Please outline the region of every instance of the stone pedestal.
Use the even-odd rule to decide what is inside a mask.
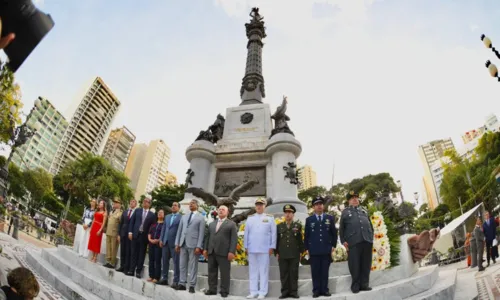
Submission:
[[[190,169],[194,172],[194,176],[191,177],[192,184],[188,184],[188,187],[194,186],[209,191],[213,168],[213,163],[215,159],[215,146],[210,142],[203,140],[195,141],[186,151],[186,157],[190,164]],[[183,210],[187,210],[187,206],[190,200],[198,198],[187,192],[181,202],[181,206]],[[203,203],[202,199],[197,199],[199,200]]]
[[[297,210],[295,217],[303,222],[307,216],[307,205],[297,197],[297,184],[290,183],[290,179],[285,177],[286,173],[285,168],[287,168],[289,163],[295,163],[302,150],[301,144],[293,135],[286,133],[278,133],[270,139],[266,148],[266,154],[269,158],[271,162],[270,174],[267,176],[272,178],[271,196],[273,200],[273,204],[266,208],[266,212],[274,215],[277,217],[283,215],[283,206],[287,204],[294,205]]]

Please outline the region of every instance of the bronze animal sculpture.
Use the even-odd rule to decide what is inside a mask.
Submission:
[[[243,221],[245,221],[248,217],[249,216],[256,213],[256,212],[255,208],[251,208],[231,218],[231,220],[237,224],[238,225]],[[266,201],[266,207],[270,205],[273,201],[272,198],[267,198]]]
[[[254,180],[250,180],[245,182],[234,189],[232,191],[228,197],[220,198],[214,194],[203,190],[202,188],[192,187],[187,188],[186,191],[187,193],[191,193],[195,196],[201,198],[207,205],[219,207],[219,206],[224,205],[228,207],[229,212],[228,217],[230,218],[234,211],[234,207],[238,202],[240,198],[241,194],[249,190],[255,186],[259,182]]]
[[[299,182],[299,171],[297,170],[297,166],[294,162],[290,162],[289,161],[288,166],[284,166],[283,169],[285,172],[285,173],[284,179],[289,179],[291,184],[293,184],[297,185]]]
[[[426,230],[417,235],[410,237],[407,241],[412,253],[412,258],[414,263],[421,261],[426,255],[432,251],[433,246],[435,242],[439,237],[440,230],[439,228],[435,228],[430,230],[431,231]]]
[[[292,135],[294,135],[293,133],[290,129],[288,125],[287,121],[290,121],[290,119],[286,114],[288,101],[286,96],[283,96],[282,104],[277,108],[275,113],[270,117],[275,120],[274,129],[272,130],[271,137],[276,134],[279,133],[288,133]]]

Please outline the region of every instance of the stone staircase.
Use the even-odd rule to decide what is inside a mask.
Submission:
[[[167,286],[159,286],[131,276],[95,264],[80,256],[70,248],[61,246],[56,249],[45,249],[40,253],[27,248],[26,259],[31,266],[68,299],[110,299],[131,300],[154,299],[216,299],[220,296],[206,296],[201,292],[207,288],[208,275],[207,264],[199,263],[198,281],[195,295],[184,291],[176,291]],[[350,290],[351,279],[345,262],[341,263],[333,263],[330,270],[329,287],[332,294],[328,299],[427,299],[454,299],[456,279],[457,274],[455,270],[440,271],[437,265],[418,269],[416,265],[408,262],[408,251],[402,243],[401,265],[384,271],[371,272],[370,283],[374,290],[353,295]],[[248,268],[244,266],[232,266],[231,273],[231,287],[229,299],[243,299],[249,293]],[[310,268],[302,265],[299,270],[299,294],[302,299],[311,299],[312,283],[310,279]],[[277,298],[280,294],[279,268],[271,265],[270,270],[268,298]],[[147,277],[148,271],[146,266],[142,276]]]

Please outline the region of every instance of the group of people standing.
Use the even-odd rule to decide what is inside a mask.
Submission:
[[[499,220],[494,218],[487,210],[484,214],[484,223],[481,218],[476,218],[476,224],[472,232],[467,234],[465,245],[464,244],[467,255],[467,264],[472,268],[478,267],[478,271],[484,271],[483,261],[484,251],[486,251],[487,268],[490,266],[490,261],[496,264],[496,258],[499,258],[498,247],[498,243],[496,230],[499,225]]]
[[[80,250],[85,246],[92,253],[91,260],[96,262],[102,240],[102,234],[106,228],[106,267],[115,268],[118,244],[120,244],[120,266],[117,270],[131,276],[141,278],[146,252],[149,245],[149,281],[162,285],[169,285],[176,290],[194,293],[198,275],[198,263],[201,254],[208,262],[208,286],[205,295],[216,295],[218,291],[218,279],[220,275],[220,295],[225,298],[229,295],[231,263],[235,258],[238,239],[237,225],[228,217],[229,209],[223,205],[218,207],[216,220],[209,224],[207,232],[205,218],[199,211],[199,201],[192,199],[189,204],[189,211],[181,216],[179,203],[173,203],[170,214],[165,218],[165,211],[161,208],[154,213],[150,211],[151,199],[145,198],[142,202],[142,208],[136,208],[137,200],[131,200],[127,210],[121,210],[121,202],[117,197],[113,202],[113,211],[107,216],[105,201],[92,201],[90,208],[85,211],[82,222],[89,237],[88,246],[82,243]],[[245,226],[244,244],[249,266],[249,299],[253,298],[264,299],[268,292],[270,256],[275,255],[278,260],[282,288],[280,299],[289,298],[298,298],[298,275],[301,256],[305,250],[310,263],[313,287],[313,297],[330,296],[329,287],[329,269],[339,236],[342,244],[349,250],[349,268],[352,278],[351,292],[369,291],[369,277],[372,257],[373,229],[367,211],[359,207],[359,195],[351,191],[347,196],[349,207],[342,212],[338,234],[335,217],[324,212],[324,199],[319,196],[313,200],[314,214],[308,217],[303,229],[301,223],[294,221],[296,209],[293,205],[288,204],[283,207],[285,222],[276,225],[273,215],[265,214],[266,200],[260,199],[255,200],[255,214],[248,216]],[[173,263],[173,279],[169,282],[170,259]]]

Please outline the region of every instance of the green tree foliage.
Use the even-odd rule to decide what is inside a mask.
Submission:
[[[187,186],[183,184],[181,185],[163,185],[156,188],[152,191],[151,195],[153,199],[152,206],[156,209],[170,207],[172,206],[173,202],[180,202],[184,197],[185,190]]]
[[[16,198],[20,198],[24,197],[27,191],[25,183],[25,180],[23,172],[13,163],[9,163],[9,174],[8,178],[9,182],[9,187],[8,194]]]
[[[325,187],[321,186],[315,186],[308,189],[303,190],[298,193],[298,198],[300,199],[307,204],[310,205],[311,200],[320,195],[324,196],[326,194],[327,190]]]
[[[389,173],[380,173],[375,175],[368,175],[361,178],[352,180],[348,185],[349,189],[357,192],[363,195],[364,200],[365,204],[372,203],[376,200],[383,196],[387,196],[395,193],[400,191],[400,190],[392,177]]]
[[[444,164],[444,171],[443,180],[440,186],[440,195],[444,202],[449,208],[454,218],[461,214],[460,201],[461,201],[464,212],[483,201],[486,209],[490,210],[498,204],[497,196],[500,192],[498,184],[494,181],[494,176],[500,169],[496,169],[500,166],[500,133],[486,133],[481,138],[475,150],[475,154],[472,160],[467,160],[461,157],[454,151],[449,151],[445,153],[450,159],[452,163]]]
[[[49,211],[52,215],[58,216],[61,214],[65,207],[64,203],[60,201],[56,194],[52,191],[49,191],[44,194],[42,198],[42,202],[45,209]]]
[[[31,170],[26,170],[23,174],[26,189],[30,192],[31,196],[31,200],[29,204],[30,209],[39,209],[43,205],[42,198],[47,192],[51,192],[53,190],[52,181],[52,176],[47,172],[44,169],[38,168]]]
[[[65,192],[81,205],[87,205],[88,198],[100,198],[111,199],[116,196],[120,197],[124,201],[132,199],[133,193],[129,185],[129,179],[123,173],[119,172],[112,167],[108,161],[101,157],[88,153],[84,153],[77,159],[68,163],[61,171],[55,183],[58,187],[57,194],[64,195]]]
[[[20,86],[15,83],[14,74],[9,70],[0,61],[0,143],[6,143],[10,140],[14,125],[21,123],[19,112],[22,107]],[[13,106],[18,107],[13,115],[10,109]]]

